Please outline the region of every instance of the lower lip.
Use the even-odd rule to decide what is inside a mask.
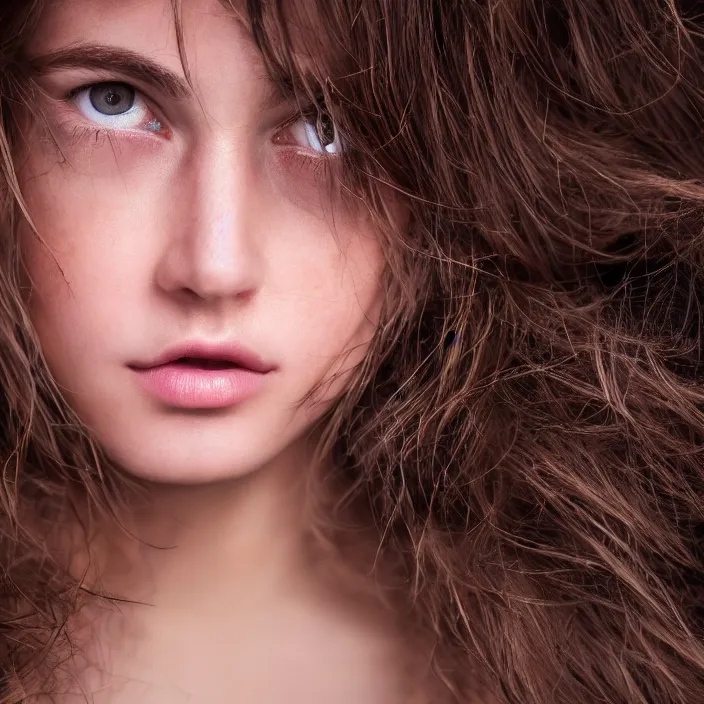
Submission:
[[[262,387],[267,374],[237,367],[221,369],[209,369],[175,363],[170,363],[147,369],[133,369],[137,374],[142,386],[152,395],[172,407],[188,409],[213,409],[233,406],[254,396]]]

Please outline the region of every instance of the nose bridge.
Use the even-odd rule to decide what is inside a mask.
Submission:
[[[258,285],[259,270],[255,239],[250,229],[257,219],[251,217],[251,208],[256,199],[256,174],[244,140],[237,140],[231,135],[213,135],[195,148],[187,157],[186,180],[180,197],[184,197],[187,202],[174,205],[184,216],[169,244],[163,281],[168,288],[189,289],[202,298],[237,296],[250,292]]]

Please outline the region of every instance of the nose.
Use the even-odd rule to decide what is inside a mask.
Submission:
[[[203,300],[239,298],[252,294],[260,284],[262,272],[260,253],[257,241],[257,176],[254,159],[247,154],[246,147],[240,148],[224,137],[185,155],[179,171],[178,184],[171,197],[172,213],[165,218],[172,230],[167,238],[157,272],[157,284],[161,289],[170,293],[182,292]]]

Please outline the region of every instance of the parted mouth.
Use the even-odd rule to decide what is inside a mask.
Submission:
[[[222,343],[215,343],[204,341],[188,341],[170,347],[152,359],[133,363],[127,366],[136,370],[144,370],[167,365],[179,365],[187,368],[212,370],[240,368],[264,374],[274,371],[277,367],[261,359],[258,355],[239,344],[234,342]]]
[[[240,364],[232,361],[216,359],[210,359],[195,357],[182,357],[166,363],[164,364],[177,365],[199,369],[211,369],[215,370],[233,368],[243,368]]]

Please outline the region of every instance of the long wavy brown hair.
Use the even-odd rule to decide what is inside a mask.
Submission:
[[[249,0],[235,8],[246,15],[271,76],[290,96],[314,101],[332,115],[347,144],[340,177],[346,195],[367,205],[386,234],[388,304],[368,357],[329,417],[322,450],[335,458],[337,482],[317,476],[321,528],[332,542],[346,540],[340,507],[357,506],[378,534],[379,556],[398,571],[398,605],[434,645],[434,660],[453,701],[470,702],[480,681],[498,702],[517,704],[663,704],[704,702],[704,177],[704,10],[692,0],[323,0],[312,2]],[[2,703],[18,703],[35,684],[36,667],[60,649],[67,621],[80,605],[81,583],[71,578],[44,537],[71,509],[71,497],[79,489],[96,510],[108,511],[128,489],[57,391],[25,312],[16,224],[25,216],[12,162],[21,132],[13,116],[28,96],[22,45],[42,11],[40,0],[3,0],[0,12],[0,72],[3,174],[0,185],[0,669],[8,675]],[[389,188],[408,205],[412,219],[404,234],[385,228]]]

